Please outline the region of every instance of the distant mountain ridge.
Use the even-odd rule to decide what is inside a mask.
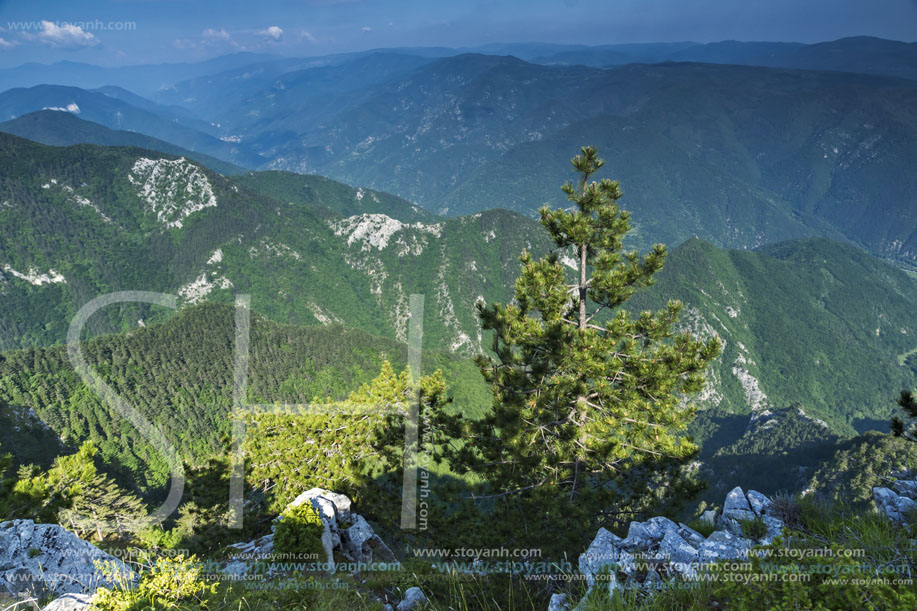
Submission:
[[[221,174],[228,175],[244,173],[246,169],[204,154],[194,152],[164,141],[132,131],[112,130],[102,125],[81,119],[71,112],[52,110],[43,110],[26,114],[12,120],[0,123],[0,132],[8,133],[46,145],[57,146],[68,146],[76,144],[93,144],[107,146],[129,146],[151,150],[192,159]]]
[[[465,215],[497,207],[531,215],[564,178],[570,153],[586,142],[599,145],[613,177],[620,180],[640,220],[632,242],[643,247],[657,241],[674,244],[696,235],[728,248],[748,248],[811,235],[849,242],[904,267],[917,269],[917,223],[913,216],[917,179],[909,169],[917,163],[917,81],[880,75],[884,64],[909,67],[914,45],[869,38],[852,38],[815,45],[783,43],[674,43],[588,47],[534,43],[487,46],[483,51],[521,56],[450,53],[449,49],[380,50],[315,58],[256,58],[254,63],[227,61],[227,69],[199,75],[158,92],[155,103],[113,86],[90,92],[53,86],[0,93],[0,112],[18,116],[24,111],[75,104],[83,117],[116,129],[129,129],[244,167],[323,175],[348,184],[392,193],[438,214]],[[607,52],[622,56],[614,68],[599,68],[555,62],[536,64],[553,53]],[[783,65],[791,68],[691,63],[682,60]],[[861,57],[863,73],[842,72],[849,58]]]
[[[464,55],[439,60],[349,98],[343,107],[305,122],[299,114],[274,106],[274,120],[251,136],[253,144],[273,168],[316,173],[402,195],[440,213],[465,214],[497,206],[531,214],[565,177],[570,152],[586,141],[599,146],[614,178],[620,179],[639,218],[639,243],[677,243],[695,234],[725,247],[752,248],[774,241],[817,235],[854,242],[880,256],[917,265],[917,226],[912,215],[917,177],[905,169],[917,162],[917,82],[873,76],[705,64],[634,65],[605,70],[585,67],[538,66],[510,57]]]
[[[11,120],[32,112],[48,109],[74,113],[85,119],[116,130],[126,130],[138,132],[190,150],[248,167],[260,163],[258,159],[233,143],[222,141],[218,137],[197,128],[209,129],[198,120],[176,115],[167,107],[160,107],[158,112],[138,108],[118,98],[74,87],[66,87],[51,85],[39,85],[28,89],[13,89],[0,93],[0,118]]]

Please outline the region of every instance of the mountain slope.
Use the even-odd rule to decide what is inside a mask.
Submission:
[[[702,240],[691,240],[673,250],[656,286],[635,298],[635,306],[650,307],[676,297],[685,303],[685,325],[700,333],[718,333],[725,342],[724,352],[714,367],[713,383],[702,404],[726,413],[743,415],[798,404],[811,416],[826,421],[832,431],[846,435],[872,428],[885,428],[894,406],[889,398],[917,382],[913,371],[899,363],[898,355],[917,347],[917,283],[904,273],[858,249],[820,238],[780,243],[755,252],[721,250]]]
[[[235,132],[258,133],[274,131],[278,116],[282,122],[294,118],[298,124],[313,124],[334,113],[373,86],[430,63],[432,59],[406,52],[402,53],[393,50],[345,54],[298,60],[292,59],[254,64],[181,82],[160,92],[155,98],[161,102],[183,106],[231,128]]]
[[[362,209],[365,202],[394,207],[398,213],[413,210],[398,199],[306,177],[303,182],[316,185],[309,199],[286,201],[266,197],[190,162],[143,150],[85,145],[63,148],[47,147],[0,133],[0,225],[0,300],[6,313],[0,320],[2,349],[61,342],[75,309],[99,294],[120,290],[149,290],[178,294],[186,304],[206,298],[231,303],[235,293],[251,293],[254,309],[278,321],[300,324],[342,323],[387,337],[405,338],[409,294],[426,295],[425,337],[434,345],[472,352],[481,346],[479,325],[474,313],[475,298],[502,299],[515,279],[516,259],[524,247],[543,250],[547,240],[534,221],[502,210],[462,218],[408,222],[378,213],[341,216],[331,211]],[[123,306],[119,313],[93,320],[93,333],[130,328],[149,315],[146,306]]]
[[[119,335],[99,337],[84,344],[83,351],[92,366],[118,394],[156,426],[190,463],[200,462],[216,450],[220,436],[230,432],[233,387],[234,311],[230,306],[207,304],[188,308],[166,322]],[[248,401],[261,404],[277,402],[307,404],[315,398],[341,400],[377,375],[384,359],[401,371],[407,360],[407,345],[340,327],[293,327],[274,323],[254,314],[251,322]],[[95,440],[108,466],[147,493],[167,483],[167,468],[150,444],[84,386],[68,363],[65,347],[57,347],[0,353],[0,400],[33,412],[59,436],[74,445],[87,439]],[[486,394],[483,380],[472,362],[434,352],[424,352],[424,372],[442,368],[458,405],[469,406]]]
[[[317,175],[307,175],[278,171],[265,171],[261,172],[250,172],[233,178],[233,182],[273,199],[294,204],[325,207],[342,216],[350,216],[367,213],[376,214],[383,214],[403,222],[432,221],[439,218],[425,210],[402,199],[387,193],[352,187]]]
[[[57,149],[0,134],[0,223],[4,227],[0,248],[0,334],[7,349],[61,342],[75,309],[101,293],[131,289],[175,293],[186,306],[206,299],[231,304],[236,294],[251,294],[254,310],[278,322],[312,325],[341,324],[392,339],[406,340],[409,294],[425,294],[424,342],[427,347],[470,355],[488,346],[474,313],[476,301],[506,301],[518,273],[518,256],[524,247],[537,254],[548,250],[545,232],[532,220],[501,209],[453,219],[396,217],[413,211],[406,202],[367,190],[354,189],[321,179],[273,173],[246,175],[230,180],[189,162],[138,149],[84,145]],[[723,250],[697,239],[674,248],[656,286],[627,305],[632,310],[657,306],[672,297],[686,302],[685,325],[700,333],[719,333],[726,344],[703,400],[705,407],[740,416],[799,403],[809,415],[826,421],[834,432],[847,434],[885,424],[891,409],[887,398],[916,381],[906,358],[917,346],[913,313],[917,304],[917,280],[858,249],[823,239],[806,239],[765,247],[759,251]],[[130,330],[168,316],[147,306],[123,305],[92,318],[89,333]],[[382,211],[363,212],[368,201]]]
[[[27,114],[6,122],[0,123],[0,131],[11,134],[43,144],[54,146],[69,146],[75,144],[93,144],[105,146],[127,146],[147,149],[191,159],[215,171],[225,175],[239,174],[245,172],[243,168],[201,153],[197,153],[155,138],[131,131],[112,130],[102,125],[81,119],[71,113],[51,110],[43,110]]]

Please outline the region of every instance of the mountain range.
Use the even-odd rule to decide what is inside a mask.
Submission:
[[[225,336],[231,312],[190,307],[206,300],[231,304],[235,294],[250,293],[254,310],[267,317],[264,324],[310,325],[294,333],[310,335],[342,325],[356,330],[341,341],[350,350],[377,355],[356,373],[343,357],[296,373],[297,382],[276,382],[281,387],[297,390],[288,400],[308,400],[310,393],[339,395],[371,374],[380,353],[404,352],[408,295],[425,294],[424,346],[452,355],[457,408],[477,415],[488,408],[487,392],[468,358],[489,346],[474,313],[476,302],[509,299],[521,251],[548,252],[547,236],[533,220],[501,209],[459,218],[439,218],[397,197],[312,176],[270,171],[225,178],[188,159],[134,148],[87,145],[51,147],[0,134],[0,220],[5,230],[0,245],[0,299],[3,349],[32,348],[6,353],[0,371],[0,400],[32,410],[68,440],[94,436],[107,444],[106,455],[129,471],[156,462],[149,453],[130,457],[112,438],[121,434],[97,424],[90,426],[63,419],[63,405],[46,399],[84,396],[58,349],[41,347],[61,342],[75,309],[98,294],[130,289],[176,293],[184,309],[175,323],[172,312],[151,306],[124,305],[98,315],[90,327],[91,334],[124,333],[96,344],[133,342],[137,333],[165,353],[181,334]],[[627,305],[631,309],[656,308],[672,297],[686,304],[681,326],[701,335],[719,334],[725,351],[712,368],[695,435],[709,454],[743,441],[747,426],[734,423],[797,404],[813,419],[823,421],[824,435],[846,438],[865,430],[885,427],[896,391],[917,381],[904,356],[915,351],[917,279],[855,247],[822,238],[808,238],[764,246],[755,251],[727,250],[695,238],[673,249],[656,285]],[[200,427],[213,425],[213,405],[224,405],[231,390],[223,373],[202,394],[185,397],[184,412],[207,414]],[[126,366],[111,348],[92,352],[103,371]],[[168,412],[170,391],[185,384],[166,371],[156,385],[169,391],[155,403]],[[212,358],[197,352],[178,358],[194,370],[206,368]],[[178,436],[174,442],[199,455],[209,447]],[[133,377],[152,363],[125,370]],[[139,377],[124,388],[144,388]]]
[[[303,59],[257,58],[175,83],[148,100],[112,85],[91,91],[49,84],[0,92],[0,116],[10,118],[47,108],[58,108],[113,129],[134,131],[192,151],[203,163],[226,172],[208,157],[250,169],[271,169],[315,174],[397,195],[434,213],[457,217],[499,207],[530,216],[566,177],[565,162],[583,142],[598,145],[614,177],[620,180],[639,221],[632,243],[643,248],[657,241],[674,244],[695,236],[729,248],[748,249],[781,240],[817,235],[848,242],[905,267],[917,266],[917,240],[914,199],[917,181],[910,169],[917,161],[917,84],[902,67],[914,66],[913,45],[856,37],[821,45],[742,43],[643,45],[615,48],[629,63],[599,67],[533,62],[552,50],[539,44],[515,49],[523,57],[402,49]],[[21,135],[39,138],[38,130],[8,127]],[[136,143],[163,151],[162,145]],[[723,65],[727,62],[765,65]]]
[[[489,394],[469,358],[491,345],[475,314],[476,303],[509,300],[523,249],[541,256],[552,247],[533,215],[539,205],[565,206],[558,186],[569,177],[569,158],[584,144],[596,144],[607,163],[601,174],[620,181],[635,227],[628,244],[643,249],[656,241],[670,245],[669,260],[654,286],[628,303],[630,309],[657,308],[671,298],[686,303],[681,327],[724,340],[692,430],[716,497],[738,482],[771,493],[788,480],[798,488],[836,447],[871,429],[885,430],[896,392],[917,383],[917,176],[917,62],[914,45],[857,37],[818,45],[774,43],[677,43],[591,47],[538,44],[494,45],[478,49],[394,49],[309,59],[240,54],[205,63],[115,70],[73,65],[0,71],[0,111],[0,207],[0,402],[6,402],[0,419],[26,433],[0,438],[23,461],[49,462],[28,449],[36,443],[94,439],[120,476],[138,479],[144,492],[160,487],[166,474],[151,450],[108,419],[106,410],[77,382],[59,346],[78,307],[102,293],[134,289],[178,294],[179,313],[135,303],[111,307],[90,320],[86,344],[98,369],[139,403],[189,457],[203,460],[226,428],[232,302],[237,294],[250,294],[262,336],[252,385],[259,400],[303,401],[315,396],[341,397],[377,372],[383,356],[403,365],[410,294],[425,295],[424,340],[427,363],[445,367],[457,408],[472,416],[488,409]]]

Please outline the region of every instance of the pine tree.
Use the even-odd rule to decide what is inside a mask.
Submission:
[[[22,465],[14,479],[4,475],[11,463],[9,455],[0,456],[0,518],[25,518],[47,523],[57,522],[82,536],[87,535],[103,540],[111,535],[123,535],[137,530],[145,524],[147,512],[142,500],[123,489],[109,476],[98,472],[95,462],[97,450],[93,442],[87,440],[74,454],[56,457],[50,468],[44,471],[33,465]]]
[[[522,272],[516,282],[514,303],[478,306],[483,328],[493,332],[493,357],[479,357],[478,364],[493,390],[493,411],[481,420],[469,422],[438,415],[444,431],[466,442],[445,450],[454,468],[482,474],[500,496],[539,491],[542,498],[556,498],[561,491],[571,504],[586,490],[623,496],[649,481],[647,474],[664,464],[679,463],[696,452],[696,447],[683,433],[694,413],[685,396],[703,389],[705,369],[721,348],[717,337],[702,342],[687,332],[674,332],[682,305],[674,300],[659,312],[643,312],[634,318],[620,307],[638,290],[649,286],[666,259],[666,247],[657,244],[645,257],[624,249],[623,241],[630,228],[630,214],[616,205],[621,195],[618,181],[589,181],[603,163],[594,147],[583,147],[572,163],[579,177],[578,184],[565,183],[562,188],[573,207],[566,209],[540,209],[541,224],[552,237],[558,249],[538,261],[525,251],[521,256]],[[575,268],[572,281],[566,277],[565,265]]]

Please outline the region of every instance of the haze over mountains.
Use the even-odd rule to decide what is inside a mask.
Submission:
[[[33,380],[64,365],[58,348],[73,312],[96,295],[131,288],[179,294],[185,311],[178,317],[143,306],[116,307],[92,322],[91,334],[120,333],[95,345],[161,344],[177,328],[225,327],[228,309],[189,308],[208,300],[230,305],[235,294],[248,292],[266,324],[349,327],[353,353],[403,349],[410,294],[426,295],[425,344],[462,374],[463,409],[480,414],[480,382],[466,358],[490,347],[473,309],[477,302],[509,299],[522,249],[545,254],[550,244],[533,216],[541,204],[565,205],[558,186],[568,178],[569,158],[584,144],[596,144],[607,162],[602,175],[620,180],[635,226],[633,246],[664,242],[672,247],[669,262],[652,291],[635,299],[634,307],[657,307],[670,297],[686,302],[684,326],[725,339],[724,355],[714,364],[697,438],[707,441],[704,458],[722,465],[756,442],[748,418],[771,408],[790,420],[798,402],[808,440],[823,429],[829,443],[884,424],[893,408],[888,398],[917,379],[908,357],[917,350],[917,282],[904,271],[917,266],[917,45],[854,37],[815,45],[723,42],[601,46],[518,44],[471,49],[409,48],[301,59],[239,53],[203,63],[110,69],[71,64],[0,71],[0,161],[0,350],[30,349],[0,356],[0,399],[33,409],[60,434],[109,440],[106,456],[130,471],[150,456],[130,453],[93,406],[86,424],[68,420],[64,399],[84,392],[69,377],[52,405]],[[319,367],[283,374],[290,381],[284,400],[301,400],[333,378],[364,382],[379,359],[357,371],[328,358]],[[222,377],[197,395],[176,400],[202,431],[221,415],[230,390]],[[197,452],[217,438],[195,445],[174,428],[175,441]],[[191,349],[186,362],[202,371],[206,357]],[[156,409],[168,410],[170,397],[156,394]]]
[[[475,54],[445,49],[397,49],[298,60],[240,54],[200,65],[143,68],[176,79],[144,99],[118,87],[124,69],[98,69],[92,74],[109,76],[109,86],[91,90],[48,84],[0,93],[0,118],[11,119],[46,108],[62,109],[115,130],[136,131],[202,155],[201,161],[224,172],[209,157],[251,169],[275,169],[316,174],[398,195],[437,214],[464,215],[499,206],[531,216],[563,179],[569,154],[585,141],[598,145],[624,188],[637,219],[636,246],[659,241],[675,244],[695,235],[727,248],[751,248],[783,239],[820,235],[856,244],[883,258],[913,266],[917,260],[917,239],[912,206],[917,177],[907,170],[917,162],[917,94],[915,45],[863,37],[813,45],[774,43],[649,44],[590,47],[539,45],[495,45],[482,50],[519,56]],[[11,132],[52,143],[37,132],[10,126]],[[15,82],[17,72],[0,71],[0,82]]]

